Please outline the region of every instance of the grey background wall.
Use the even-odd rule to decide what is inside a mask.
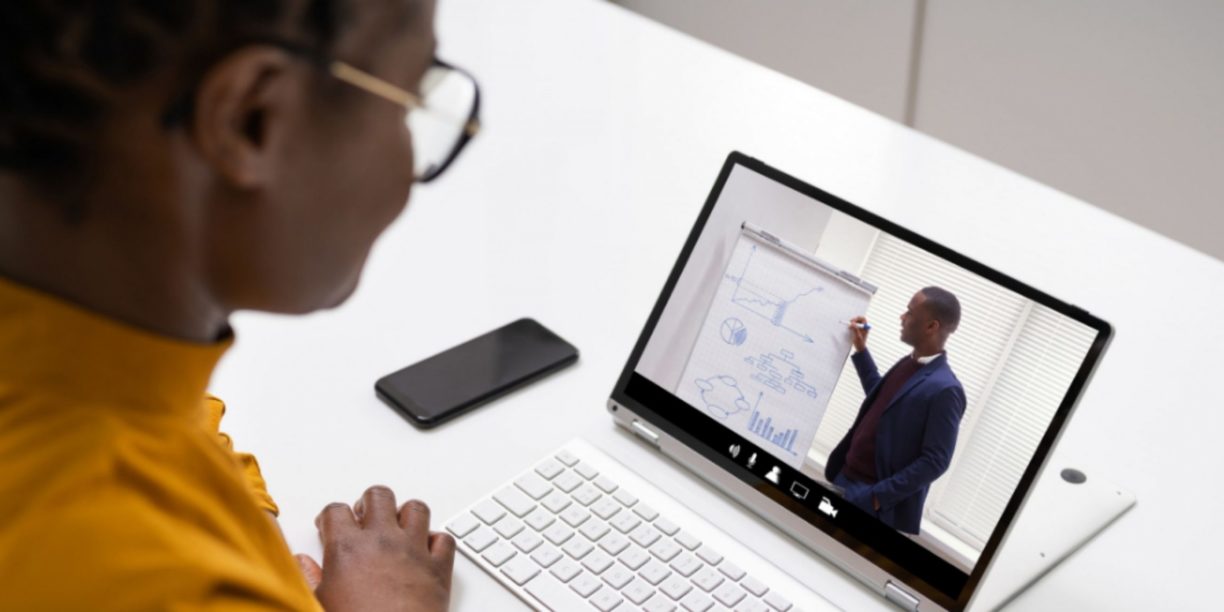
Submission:
[[[1217,0],[1032,0],[1020,3],[989,0],[614,0],[619,4],[1036,179],[1220,259],[1224,259],[1224,38],[1224,2]]]

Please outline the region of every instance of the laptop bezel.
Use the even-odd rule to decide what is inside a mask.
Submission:
[[[624,407],[696,455],[681,451],[668,453],[733,497],[745,503],[752,511],[799,538],[803,544],[842,566],[861,579],[865,578],[861,562],[867,558],[853,550],[854,545],[863,546],[859,536],[847,533],[831,521],[804,519],[786,498],[772,493],[773,486],[730,459],[715,441],[701,439],[673,420],[628,393],[630,382],[650,381],[635,370],[730,176],[737,166],[745,168],[933,254],[1096,330],[1097,334],[984,549],[960,591],[953,595],[917,578],[916,568],[907,568],[891,562],[883,564],[867,559],[868,563],[929,601],[949,610],[962,610],[968,606],[1024,503],[1114,334],[1111,326],[1102,319],[983,264],[738,151],[729,153],[610,396],[610,407]],[[816,539],[793,523],[796,517],[829,537]],[[840,542],[840,550],[829,550],[827,541],[813,543],[812,539]],[[727,475],[748,488],[726,481]],[[723,473],[701,473],[713,469]],[[698,455],[705,461],[693,461]]]

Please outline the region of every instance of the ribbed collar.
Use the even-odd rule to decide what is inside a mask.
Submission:
[[[219,360],[232,343],[232,334],[215,343],[202,344],[168,338],[130,326],[0,277],[0,399],[10,395],[55,397],[71,401],[98,401],[137,408],[199,412],[210,377]]]

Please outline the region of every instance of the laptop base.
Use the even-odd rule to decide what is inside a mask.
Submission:
[[[997,559],[985,577],[980,592],[971,605],[971,610],[994,610],[1011,601],[1070,555],[1088,542],[1134,506],[1136,498],[1133,494],[1091,473],[1087,474],[1068,468],[1066,463],[1052,461],[1040,477],[1030,499],[1021,512]]]

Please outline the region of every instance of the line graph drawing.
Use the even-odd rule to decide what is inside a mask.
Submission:
[[[725,419],[735,414],[755,409],[763,396],[763,391],[758,396],[755,405],[749,403],[734,377],[727,375],[719,375],[704,379],[698,379],[694,381],[699,391],[699,396],[707,411],[712,415],[721,419]]]
[[[752,245],[743,269],[739,276],[728,274],[724,277],[734,283],[735,287],[731,297],[732,302],[765,319],[775,326],[782,328],[797,336],[805,342],[811,343],[815,340],[808,334],[787,325],[786,316],[791,307],[799,300],[810,295],[823,292],[824,288],[820,286],[813,287],[789,298],[779,296],[766,289],[764,285],[751,279],[748,274],[757,250],[757,245]]]
[[[789,389],[802,393],[813,399],[818,397],[817,388],[806,381],[804,371],[795,361],[795,354],[791,351],[782,349],[775,353],[764,353],[757,356],[744,357],[744,361],[756,370],[751,379],[762,384],[776,392],[785,395]]]

